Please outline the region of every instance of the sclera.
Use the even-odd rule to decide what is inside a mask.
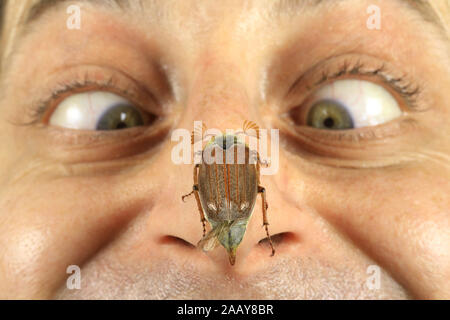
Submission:
[[[101,91],[97,91],[95,92],[87,92],[75,94],[68,97],[61,102],[54,111],[49,120],[49,124],[51,125],[73,129],[86,130],[95,130],[98,122],[102,115],[110,108],[119,105],[131,105],[131,103],[126,99],[114,93]]]
[[[353,120],[355,128],[378,125],[392,120],[402,115],[402,112],[395,98],[385,89],[381,86],[369,81],[352,79],[345,79],[343,80],[338,80],[324,86],[315,92],[311,102],[311,106],[322,100],[335,101],[344,107],[348,112]]]

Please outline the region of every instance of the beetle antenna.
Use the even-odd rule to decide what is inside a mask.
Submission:
[[[195,141],[203,140],[202,136],[203,131],[206,131],[207,129],[206,125],[202,122],[202,126],[201,127],[198,125],[195,127],[191,134],[191,144],[194,144]]]
[[[260,129],[258,125],[252,121],[249,120],[245,120],[243,124],[243,131],[246,135],[253,136],[255,137],[255,135],[251,134],[249,134],[248,130],[253,130],[256,132],[256,138],[259,139],[259,131]]]
[[[209,133],[204,135],[202,140],[204,141],[207,137],[214,136],[215,138],[216,134]]]

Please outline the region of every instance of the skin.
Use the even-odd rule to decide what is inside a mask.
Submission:
[[[319,5],[296,15],[284,13],[277,17],[270,14],[277,7],[257,1],[159,1],[155,4],[144,0],[145,10],[123,12],[82,2],[82,29],[67,30],[67,3],[45,13],[45,19],[37,19],[24,35],[18,19],[30,8],[32,1],[10,1],[1,42],[2,54],[0,94],[0,282],[0,298],[52,298],[245,299],[404,299],[450,299],[450,77],[449,6],[446,0],[432,2],[441,27],[426,21],[403,1],[380,1],[350,0]],[[194,120],[202,120],[210,128],[239,129],[246,118],[256,122],[261,128],[280,128],[279,171],[260,180],[267,191],[269,227],[277,253],[271,257],[262,225],[261,202],[259,197],[233,267],[229,265],[227,253],[221,247],[207,254],[194,247],[201,238],[202,229],[194,197],[183,203],[180,197],[192,190],[192,165],[176,165],[170,159],[173,146],[169,133],[178,127],[192,131]],[[310,69],[331,55],[353,54],[353,59],[364,56],[369,66],[379,59],[420,87],[415,111],[408,108],[404,98],[396,96],[405,115],[377,127],[379,139],[370,139],[369,128],[353,129],[352,135],[333,139],[315,130],[297,129],[280,115],[300,101],[305,89],[286,94],[299,76],[308,72],[310,80],[321,76]],[[30,121],[29,103],[46,97],[63,75],[82,74],[87,65],[96,66],[91,76],[101,80],[111,74],[111,68],[125,72],[156,96],[163,120],[152,126],[103,133],[62,128],[41,123],[19,125]],[[382,10],[381,30],[366,29],[367,7],[375,2]],[[82,277],[81,290],[67,290],[68,265],[79,265]],[[366,285],[369,265],[381,267],[380,289],[370,290]]]

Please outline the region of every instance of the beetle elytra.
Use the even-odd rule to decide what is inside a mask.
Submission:
[[[237,134],[223,134],[212,137],[201,152],[202,162],[195,165],[193,175],[194,182],[192,191],[181,198],[183,200],[194,193],[203,227],[203,237],[196,246],[207,252],[215,248],[220,244],[227,250],[231,266],[235,264],[236,256],[236,251],[244,236],[256,202],[257,195],[261,193],[262,203],[263,224],[272,250],[272,257],[275,252],[268,228],[266,192],[264,187],[260,185],[260,170],[261,160],[257,151],[251,151],[248,145],[238,140]],[[256,132],[256,138],[259,139],[259,128],[255,123],[245,120],[243,127],[243,133],[248,135],[248,131]],[[196,127],[191,135],[191,143],[194,144],[195,136],[199,134]],[[211,230],[206,234],[206,220],[211,226]]]

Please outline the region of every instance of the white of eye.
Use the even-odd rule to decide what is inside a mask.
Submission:
[[[402,112],[395,98],[385,89],[381,86],[369,81],[350,79],[338,80],[321,88],[314,94],[313,98],[312,105],[322,100],[328,100],[335,101],[344,107],[352,118],[353,124],[355,128],[369,126],[373,126],[387,122],[401,116]]]
[[[89,130],[95,130],[100,117],[109,109],[118,105],[132,105],[129,101],[115,94],[108,92],[97,91],[95,92],[86,92],[72,95],[61,102],[54,111],[49,120],[48,124],[72,129]]]

